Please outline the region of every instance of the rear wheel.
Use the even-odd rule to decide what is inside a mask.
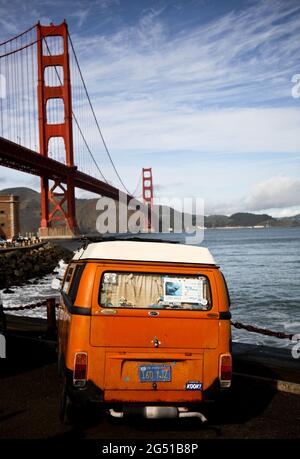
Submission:
[[[57,372],[59,377],[62,378],[63,376],[63,372],[62,357],[60,352],[58,352],[57,363]]]
[[[76,408],[77,408],[70,398],[67,387],[66,378],[64,378],[63,385],[60,402],[59,417],[61,422],[66,425],[74,424],[75,423],[77,418],[76,413]]]

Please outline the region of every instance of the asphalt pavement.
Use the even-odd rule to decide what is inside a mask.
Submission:
[[[9,337],[7,344],[7,359],[0,359],[1,394],[0,399],[0,439],[102,439],[163,439],[176,440],[180,438],[188,441],[194,439],[296,439],[300,439],[300,396],[277,391],[269,387],[260,385],[246,378],[234,377],[233,388],[231,395],[223,404],[202,411],[207,415],[208,423],[202,424],[198,419],[152,420],[137,420],[115,419],[97,409],[85,413],[75,426],[65,426],[60,423],[58,415],[61,384],[57,374],[55,346],[53,343],[37,343],[27,339]]]

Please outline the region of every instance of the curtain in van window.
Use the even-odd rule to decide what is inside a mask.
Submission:
[[[135,274],[129,273],[131,274],[118,274],[117,280],[117,284],[104,283],[103,285],[105,293],[103,300],[106,305],[110,304],[113,306],[136,307],[145,308],[149,307],[149,305],[157,303],[163,293],[163,282],[160,275],[151,275]]]
[[[102,280],[100,295],[100,304],[107,307],[142,308],[147,308],[152,307],[164,309],[165,308],[190,309],[206,310],[210,309],[212,304],[210,286],[207,278],[203,276],[182,276],[162,274],[158,275],[146,273],[117,273],[104,273]],[[164,280],[166,277],[176,280],[180,279],[193,280],[201,280],[203,289],[198,302],[193,299],[189,302],[166,300],[164,293]]]

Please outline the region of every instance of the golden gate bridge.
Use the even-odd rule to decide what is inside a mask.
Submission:
[[[134,197],[136,193],[130,193],[117,169],[104,138],[92,103],[66,22],[59,25],[52,24],[45,26],[38,23],[17,36],[0,43],[0,75],[4,76],[6,84],[4,97],[0,97],[0,165],[38,176],[41,181],[41,214],[40,237],[50,237],[57,234],[72,237],[79,233],[76,220],[75,197],[75,187],[118,200],[120,191],[126,194],[128,201]],[[143,201],[148,207],[153,205],[153,185],[151,168],[142,168],[142,193]],[[100,151],[101,167],[96,158]]]

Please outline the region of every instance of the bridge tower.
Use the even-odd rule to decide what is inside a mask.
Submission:
[[[148,207],[148,217],[146,221],[145,228],[147,230],[152,228],[151,217],[151,212],[153,205],[153,185],[152,168],[143,168],[142,171],[142,190],[143,200],[144,204]]]
[[[57,177],[49,190],[49,179],[45,177],[41,178],[41,216],[40,237],[58,236],[71,237],[78,233],[75,210],[75,201],[74,182],[72,171],[76,169],[74,165],[73,148],[72,115],[71,89],[68,44],[68,30],[65,20],[61,25],[42,26],[39,22],[37,26],[38,102],[40,153],[43,157],[48,157],[49,149],[49,142],[51,138],[63,138],[65,150],[65,164],[71,168],[67,178]],[[57,99],[63,102],[64,110],[64,122],[56,125],[47,121],[47,103],[53,99]],[[45,80],[45,69],[51,67],[51,71],[62,76],[58,86],[47,86]],[[46,39],[51,40],[49,37],[61,42],[62,52],[53,54]],[[55,222],[61,223],[55,227]],[[60,67],[61,72],[57,72]]]

